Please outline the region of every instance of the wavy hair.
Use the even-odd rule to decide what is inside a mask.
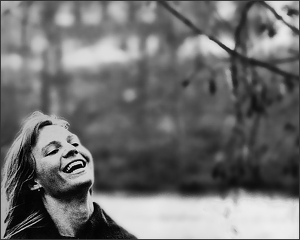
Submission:
[[[53,115],[46,115],[38,111],[36,111],[24,120],[21,128],[7,153],[2,171],[1,192],[1,204],[4,211],[3,218],[1,218],[1,237],[6,239],[13,238],[28,228],[36,225],[44,219],[44,215],[42,199],[42,192],[32,191],[29,188],[29,184],[33,182],[36,175],[36,163],[32,151],[36,144],[41,129],[46,126],[53,125],[58,125],[68,129],[69,127],[69,123],[63,119]]]

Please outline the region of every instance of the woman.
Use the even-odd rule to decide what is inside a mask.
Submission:
[[[6,155],[2,176],[2,196],[6,196],[1,202],[6,208],[4,223],[4,238],[13,238],[42,239],[49,238],[53,239],[72,238],[102,238],[136,238],[118,225],[92,200],[92,188],[94,180],[94,168],[92,155],[81,143],[77,136],[68,130],[69,125],[65,120],[52,116],[45,115],[39,112],[34,112],[30,117],[26,119],[20,132]]]

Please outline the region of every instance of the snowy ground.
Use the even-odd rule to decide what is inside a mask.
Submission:
[[[139,238],[175,238],[180,239],[191,238],[262,238],[290,238],[299,239],[299,199],[286,198],[282,196],[275,196],[256,194],[251,194],[244,191],[239,191],[238,193],[232,192],[225,197],[217,196],[205,196],[191,197],[176,195],[168,195],[164,194],[149,196],[127,196],[124,194],[94,194],[95,199],[114,220],[130,232],[134,234]]]

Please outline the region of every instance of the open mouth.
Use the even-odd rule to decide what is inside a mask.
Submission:
[[[83,168],[86,166],[86,162],[82,160],[78,160],[74,161],[70,163],[64,167],[63,172],[68,173],[74,173],[78,172]]]

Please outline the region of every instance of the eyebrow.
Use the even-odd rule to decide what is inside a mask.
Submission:
[[[45,146],[43,147],[41,151],[42,151],[43,154],[45,154],[48,147],[52,145],[56,145],[54,146],[59,147],[61,146],[61,143],[55,140],[50,142]],[[72,134],[71,134],[67,136],[67,142],[69,142],[74,139],[74,138],[79,140],[80,139],[76,136],[78,135]]]
[[[71,134],[67,136],[67,142],[71,142],[70,141],[75,139],[78,140],[79,140],[78,136],[74,134]]]

